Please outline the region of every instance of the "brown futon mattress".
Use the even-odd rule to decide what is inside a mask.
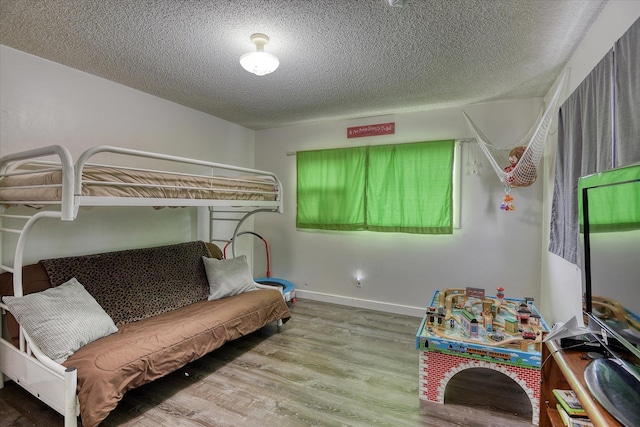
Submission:
[[[83,425],[89,427],[99,424],[116,406],[126,391],[155,380],[176,370],[232,340],[257,330],[265,324],[282,318],[286,321],[291,314],[280,292],[276,290],[257,290],[213,301],[203,301],[163,314],[121,326],[118,332],[95,341],[81,348],[62,364],[67,367],[76,367],[78,375],[78,394]]]

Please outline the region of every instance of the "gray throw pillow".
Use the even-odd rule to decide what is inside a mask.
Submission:
[[[204,266],[210,287],[210,293],[208,300],[215,300],[221,298],[236,295],[248,291],[257,289],[247,263],[246,256],[243,255],[232,259],[220,260],[212,258],[203,257]]]
[[[29,336],[42,351],[46,355],[57,363],[62,363],[71,355],[83,346],[118,330],[113,321],[80,283],[73,278],[67,282],[57,287],[19,297],[11,296],[3,296],[3,301]]]

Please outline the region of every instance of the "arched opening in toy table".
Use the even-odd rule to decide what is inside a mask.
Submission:
[[[444,404],[461,405],[510,414],[528,420],[533,420],[533,409],[530,398],[525,390],[513,379],[501,372],[488,368],[469,368],[458,372],[450,378],[446,385],[444,395]]]

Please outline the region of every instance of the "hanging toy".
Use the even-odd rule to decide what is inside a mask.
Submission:
[[[515,206],[512,204],[513,198],[510,196],[509,191],[509,187],[505,187],[505,191],[506,193],[503,199],[503,201],[500,207],[501,210],[507,211],[511,211],[515,210]]]
[[[508,159],[510,163],[509,166],[504,168],[504,172],[507,173],[506,178],[507,183],[510,187],[515,182],[516,178],[512,172],[516,167],[516,166],[522,157],[526,149],[527,148],[523,146],[519,146],[512,149],[509,153]]]

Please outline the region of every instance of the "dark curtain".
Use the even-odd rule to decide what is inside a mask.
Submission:
[[[577,263],[578,233],[577,187],[578,177],[611,168],[612,127],[611,82],[613,59],[613,49],[600,62],[568,98],[561,107],[559,113],[558,142],[555,165],[555,178],[550,227],[551,231],[549,251],[573,263]]]
[[[631,27],[618,41],[615,45],[615,104],[615,152],[616,166],[625,166],[640,161],[640,35],[640,20],[638,20]]]
[[[551,216],[549,251],[577,265],[579,259],[578,248],[579,237],[577,195],[577,183],[579,177],[630,164],[640,162],[640,20],[637,20],[585,79],[561,107],[559,113],[558,144],[555,166],[555,178]]]

